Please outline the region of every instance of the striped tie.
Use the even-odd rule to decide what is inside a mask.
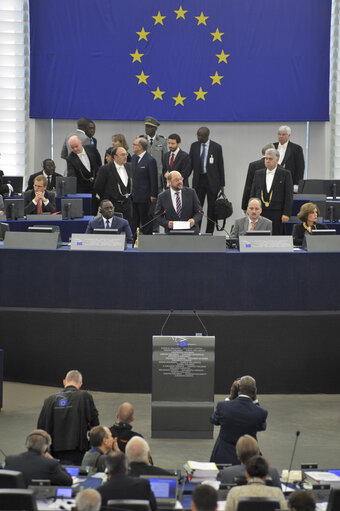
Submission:
[[[180,192],[175,192],[176,196],[176,211],[178,216],[181,217],[182,213],[182,207],[180,195]]]

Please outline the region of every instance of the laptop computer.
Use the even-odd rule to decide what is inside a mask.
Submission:
[[[176,504],[178,484],[177,476],[156,476],[142,475],[141,477],[149,480],[151,488],[155,496],[158,509],[170,509],[174,508]]]

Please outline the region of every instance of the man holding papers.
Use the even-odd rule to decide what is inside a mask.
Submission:
[[[193,230],[195,234],[199,234],[199,223],[203,215],[202,208],[197,195],[194,189],[183,187],[183,178],[179,172],[174,170],[169,173],[168,178],[169,188],[160,194],[158,197],[154,215],[160,225],[162,225],[167,233],[171,230]]]

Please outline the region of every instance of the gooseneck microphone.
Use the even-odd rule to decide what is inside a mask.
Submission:
[[[206,215],[203,210],[198,210],[198,213],[202,213],[203,216],[207,219],[215,224],[216,227],[216,220],[213,220]],[[223,230],[229,237],[230,239],[231,237],[231,236],[229,232],[224,228],[220,227],[222,228],[219,230]]]
[[[166,210],[163,210],[159,215],[152,217],[149,221],[139,227],[140,231],[146,226],[153,222],[153,221],[157,219],[165,214],[166,214]]]
[[[300,431],[296,431],[296,436],[293,448],[293,450],[289,467],[287,477],[287,483],[285,484],[288,484],[289,480],[289,476],[291,471],[294,457],[296,449],[298,439],[300,435]]]
[[[163,335],[163,331],[167,323],[174,311],[175,310],[171,309],[162,326],[160,335],[162,336]]]
[[[205,332],[205,335],[208,336],[208,332],[204,324],[198,314],[196,310],[193,310],[194,315],[196,316],[203,328]]]

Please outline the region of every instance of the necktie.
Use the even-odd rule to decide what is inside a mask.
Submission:
[[[151,147],[153,143],[153,139],[151,138],[150,138],[150,145]]]
[[[182,207],[181,203],[180,192],[175,192],[176,196],[176,211],[178,216],[181,217],[182,211]]]
[[[204,144],[202,144],[202,152],[200,157],[201,161],[201,174],[205,174],[206,172],[204,165],[205,161],[206,149],[206,145]]]
[[[48,189],[50,189],[51,181],[51,177],[49,174],[48,179]]]
[[[170,168],[172,171],[174,160],[174,154],[172,151],[170,161]]]
[[[108,219],[106,221],[106,229],[110,229],[110,223]]]
[[[41,214],[42,212],[41,200],[39,198],[37,205],[37,214]]]
[[[251,221],[251,229],[249,230],[254,231],[255,230],[255,226],[256,222],[255,221]]]

